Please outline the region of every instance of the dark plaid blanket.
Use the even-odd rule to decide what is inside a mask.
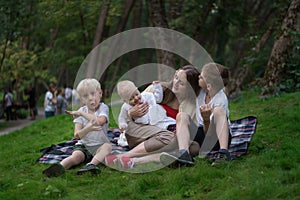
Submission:
[[[231,121],[231,127],[230,125],[232,136],[232,140],[229,149],[232,159],[239,157],[247,153],[248,148],[251,140],[255,132],[257,123],[257,118],[253,116],[249,116],[241,119]],[[57,144],[54,144],[49,147],[40,150],[42,155],[37,161],[41,163],[53,164],[59,162],[72,154],[73,147],[77,141],[76,139],[71,139],[71,140]],[[128,147],[122,147],[117,145],[117,141],[120,134],[119,129],[108,129],[108,136],[113,146],[113,153],[119,153],[130,150]],[[216,152],[210,152],[207,157],[213,157]]]
[[[236,120],[232,120],[230,126],[232,137],[231,143],[229,147],[229,151],[231,156],[231,159],[234,159],[243,155],[246,154],[252,138],[256,130],[257,122],[257,118],[254,116],[249,116]],[[219,152],[215,151],[210,151],[212,152],[208,153],[206,157],[207,157],[208,159],[216,157],[214,156]]]
[[[74,145],[79,141],[75,139],[71,139],[71,140],[57,144],[53,144],[50,146],[42,149],[39,151],[43,154],[42,155],[37,161],[41,163],[53,164],[61,161],[71,155],[73,150]],[[117,143],[120,133],[119,129],[109,129],[107,135],[113,147],[113,153],[119,153],[130,150],[128,146],[122,147],[123,146],[118,146]]]

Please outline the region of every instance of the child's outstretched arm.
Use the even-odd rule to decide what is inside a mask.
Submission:
[[[73,115],[73,118],[76,118],[81,116],[85,118],[86,120],[91,121],[97,122],[98,125],[101,126],[106,123],[107,123],[108,120],[107,120],[106,116],[96,116],[92,114],[86,113],[79,110],[75,111],[64,111],[68,114]]]
[[[81,139],[90,132],[93,131],[98,131],[102,130],[102,127],[97,124],[97,122],[96,122],[92,120],[93,121],[88,122],[88,123],[84,128],[83,125],[80,123],[75,123],[74,133],[74,137],[77,139]]]

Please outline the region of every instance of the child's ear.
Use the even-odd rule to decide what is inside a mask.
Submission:
[[[212,88],[211,84],[207,84],[207,89],[209,92]]]

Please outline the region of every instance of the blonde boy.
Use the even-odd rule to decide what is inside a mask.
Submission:
[[[102,95],[101,84],[95,79],[83,79],[76,88],[83,106],[78,111],[65,111],[69,114],[73,115],[75,124],[74,137],[79,140],[77,144],[74,147],[72,155],[66,158],[59,163],[53,165],[43,171],[43,173],[49,177],[57,176],[63,174],[65,170],[84,162],[88,162],[85,166],[78,171],[77,174],[81,174],[87,172],[91,172],[92,174],[96,174],[100,172],[100,168],[98,166],[111,151],[112,149],[110,142],[106,135],[108,126],[109,112],[108,106],[100,102]]]

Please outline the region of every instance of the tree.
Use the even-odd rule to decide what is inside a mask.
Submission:
[[[150,0],[149,7],[150,13],[150,17],[151,25],[155,27],[169,28],[168,27],[168,23],[166,17],[164,4],[162,0]],[[156,49],[157,61],[158,63],[163,64],[170,67],[175,67],[175,63],[173,54],[169,52],[163,51],[165,50]],[[157,42],[157,47],[161,46],[162,45],[166,45],[163,43],[167,42],[167,38],[168,36],[164,34],[163,30],[160,35],[157,36],[158,40],[154,40]],[[161,80],[167,80],[167,77],[169,77],[169,73],[167,70],[163,70],[159,67],[158,74],[158,79]]]
[[[288,52],[291,47],[292,36],[291,31],[296,31],[297,19],[299,17],[300,7],[300,0],[292,0],[285,17],[282,23],[278,38],[275,42],[270,56],[264,76],[262,81],[263,83],[264,90],[261,95],[263,96],[276,95],[276,89],[279,85],[281,83],[281,79],[286,68],[286,60]]]
[[[96,30],[93,44],[93,48],[95,48],[102,40],[104,30],[107,17],[109,8],[110,0],[105,0],[104,2],[103,0],[103,5],[102,5],[100,13]]]

